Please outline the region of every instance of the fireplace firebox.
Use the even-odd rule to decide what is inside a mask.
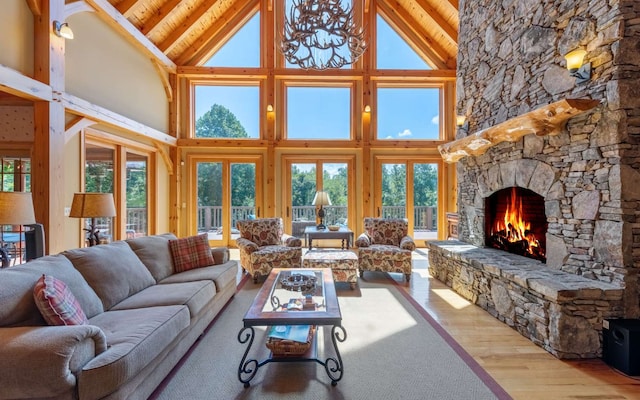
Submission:
[[[531,190],[519,187],[510,187],[497,191],[485,199],[485,230],[486,246],[546,262],[545,249],[545,237],[547,229],[547,223],[545,211],[544,198]]]

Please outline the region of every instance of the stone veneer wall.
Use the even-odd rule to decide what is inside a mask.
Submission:
[[[590,98],[602,100],[598,108],[570,119],[565,131],[559,135],[540,137],[530,134],[517,142],[499,144],[480,156],[463,158],[457,164],[458,186],[459,240],[479,246],[484,246],[484,198],[497,190],[514,184],[530,188],[544,196],[548,224],[547,245],[548,267],[625,287],[624,316],[640,317],[637,270],[640,264],[640,1],[628,0],[461,0],[457,79],[458,113],[467,116],[468,125],[458,131],[457,138],[462,137],[563,98]],[[585,60],[592,63],[592,80],[578,86],[566,70],[563,55],[579,46],[588,50]]]

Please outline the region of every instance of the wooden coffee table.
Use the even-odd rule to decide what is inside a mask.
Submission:
[[[260,367],[273,362],[315,362],[323,366],[334,387],[343,376],[343,362],[336,342],[346,341],[347,333],[341,323],[342,318],[331,270],[327,268],[319,269],[301,269],[273,268],[243,319],[243,327],[238,334],[238,341],[242,344],[247,343],[247,347],[240,362],[238,370],[238,378],[243,383],[245,388],[250,386],[250,382],[254,377]],[[331,339],[336,357],[328,356],[324,359],[319,359],[317,353],[316,334],[311,344],[311,349],[306,353],[300,356],[277,356],[270,354],[265,360],[250,359],[249,355],[255,336],[255,326],[285,326],[288,325],[300,325],[331,326]],[[305,292],[299,292],[288,290],[283,287],[282,280],[286,280],[293,275],[310,274],[314,275],[317,283],[312,290]],[[314,305],[313,309],[288,311],[286,305],[290,299],[304,297],[311,294]]]

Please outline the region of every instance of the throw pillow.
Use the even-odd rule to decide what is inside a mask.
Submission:
[[[36,305],[46,322],[50,325],[83,325],[88,323],[87,318],[79,303],[76,298],[64,282],[52,276],[43,274],[36,283],[33,294]]]
[[[174,264],[174,269],[176,273],[207,266],[213,265],[214,261],[208,239],[207,233],[174,240],[169,240],[169,246],[171,251]]]

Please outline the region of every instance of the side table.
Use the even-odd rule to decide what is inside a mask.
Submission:
[[[354,233],[349,228],[345,227],[341,227],[336,231],[332,231],[328,229],[319,230],[314,226],[307,226],[304,231],[305,239],[308,244],[309,251],[312,249],[312,241],[315,239],[338,239],[342,240],[342,250],[349,249],[353,244]]]

